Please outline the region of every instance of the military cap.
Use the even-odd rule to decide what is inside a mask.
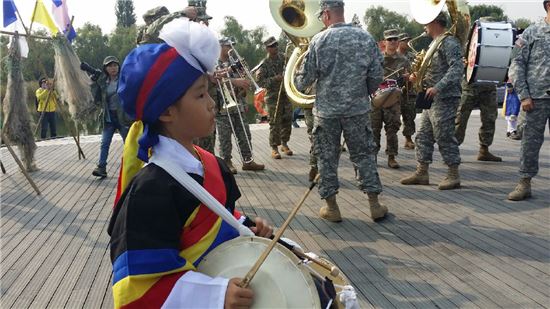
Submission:
[[[158,6],[160,7],[156,7],[145,12],[144,16],[143,14],[143,19],[146,20],[153,20],[161,16],[169,14],[169,10],[164,6]]]
[[[330,8],[339,7],[344,7],[344,1],[342,0],[320,0],[320,8],[321,10]]]
[[[269,47],[273,45],[278,43],[278,41],[274,38],[276,37],[271,36],[268,38],[263,42],[264,46]]]
[[[231,39],[232,38],[226,37],[221,37],[223,38],[219,39],[219,44],[222,46],[231,46],[233,43]]]
[[[384,39],[387,40],[393,38],[398,39],[399,37],[399,31],[396,29],[390,29],[385,31],[384,32]]]
[[[398,36],[399,41],[404,41],[409,40],[412,38],[406,33],[403,33],[399,34],[399,38]]]

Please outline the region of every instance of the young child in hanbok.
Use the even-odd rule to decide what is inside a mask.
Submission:
[[[224,206],[226,210],[258,236],[270,237],[273,229],[261,218],[252,221],[235,210],[235,202],[241,195],[234,178],[222,159],[194,145],[193,139],[208,136],[215,128],[214,102],[208,93],[208,72],[212,71],[220,53],[220,48],[215,34],[205,26],[185,19],[178,19],[164,26],[160,34],[165,43],[143,45],[133,50],[122,63],[118,92],[125,112],[136,120],[129,132],[125,147],[124,166],[132,164],[132,139],[135,145],[134,152],[141,161],[148,163],[120,188],[122,194],[118,197],[109,226],[111,257],[113,268],[113,295],[115,308],[249,308],[255,295],[251,289],[238,287],[239,278],[210,277],[197,271],[196,267],[205,255],[222,243],[238,236],[238,231],[204,205],[167,171],[160,166],[165,161],[184,171]]]

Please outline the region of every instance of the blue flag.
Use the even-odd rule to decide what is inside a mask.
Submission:
[[[6,27],[11,24],[17,20],[16,12],[16,8],[14,3],[13,0],[3,0],[3,27]]]

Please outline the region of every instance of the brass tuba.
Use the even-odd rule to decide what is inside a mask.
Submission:
[[[451,26],[447,32],[439,37],[431,43],[429,49],[416,54],[416,58],[413,63],[412,70],[416,74],[416,79],[413,86],[417,92],[422,92],[422,81],[427,70],[435,53],[440,47],[444,39],[448,36],[454,36],[460,41],[463,52],[466,47],[470,24],[470,16],[467,1],[463,0],[410,0],[411,12],[414,20],[421,24],[427,24],[436,18],[446,4],[451,18]],[[408,42],[410,43],[426,34],[424,34]],[[412,44],[409,45],[413,51]]]
[[[307,108],[312,108],[315,100],[315,95],[302,93],[296,87],[294,81],[294,77],[296,70],[301,64],[307,52],[310,38],[322,30],[324,26],[315,15],[319,8],[319,0],[270,0],[270,11],[275,21],[282,29],[293,43],[295,47],[287,63],[284,76],[283,84],[287,95],[290,100],[295,106]]]

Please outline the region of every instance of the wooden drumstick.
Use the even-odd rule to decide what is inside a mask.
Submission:
[[[302,251],[296,248],[292,250],[292,252],[302,259],[311,261],[312,262],[316,264],[329,271],[331,276],[336,277],[340,274],[340,270],[335,266],[328,265],[323,261],[313,257],[309,256]]]
[[[277,231],[275,235],[270,243],[266,249],[261,255],[253,266],[246,275],[239,285],[240,287],[247,288],[257,272],[266,259],[267,257],[281,237],[284,232],[292,220],[296,215],[298,211],[310,193],[318,182],[320,175],[318,173],[314,180],[310,185],[308,189],[304,194],[299,202],[294,208],[289,215],[289,216],[283,224]]]

